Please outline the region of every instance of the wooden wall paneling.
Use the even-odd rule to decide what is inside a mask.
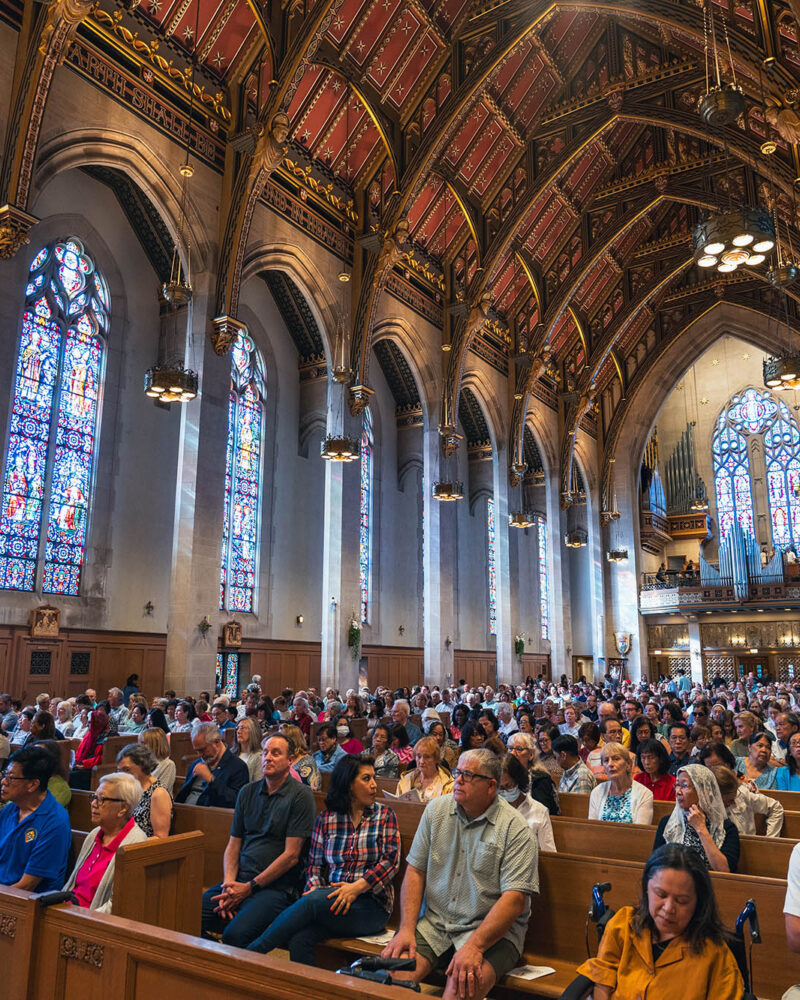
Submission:
[[[250,676],[261,675],[261,689],[273,698],[287,687],[295,691],[309,687],[319,688],[321,672],[321,644],[306,642],[301,643],[276,640],[245,639],[239,653],[249,655],[250,669]]]
[[[457,684],[462,678],[470,685],[484,684],[489,683],[496,688],[497,682],[497,667],[496,654],[492,652],[456,650],[454,654],[454,674],[453,683]]]
[[[368,685],[372,691],[379,685],[383,685],[394,690],[399,687],[421,685],[424,679],[424,652],[418,648],[399,647],[365,646],[362,651],[367,660],[367,673]]]

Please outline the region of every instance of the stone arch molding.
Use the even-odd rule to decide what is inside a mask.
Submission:
[[[32,205],[47,184],[58,174],[64,171],[90,165],[105,166],[121,170],[131,177],[157,208],[176,243],[181,226],[181,184],[173,168],[166,164],[156,151],[140,140],[134,142],[129,134],[110,130],[74,129],[55,136],[43,145],[38,159],[31,200]],[[186,200],[186,228],[190,245],[192,272],[204,272],[212,265],[212,251],[207,236],[210,226],[202,217],[190,195]]]
[[[430,348],[416,330],[402,318],[385,318],[376,324],[371,340],[372,348],[381,340],[391,340],[396,344],[412,371],[416,384],[423,413],[423,425],[425,430],[429,429],[431,416],[435,411],[439,399],[440,381],[433,367],[427,359]]]
[[[468,388],[473,393],[483,412],[489,431],[492,447],[493,461],[498,461],[500,453],[500,444],[505,442],[507,433],[506,424],[498,402],[496,390],[488,382],[484,375],[480,371],[472,370],[464,373],[460,383],[459,394],[461,390]]]
[[[329,285],[308,256],[297,247],[285,242],[259,244],[250,248],[244,262],[241,283],[243,288],[245,283],[265,271],[276,270],[288,274],[302,292],[319,328],[325,352],[326,363],[329,369],[333,365],[334,349],[334,334],[343,317],[342,305],[332,292]]]
[[[638,474],[638,467],[646,444],[664,401],[685,372],[720,339],[726,335],[735,336],[767,354],[787,347],[784,336],[776,333],[774,320],[758,311],[744,306],[721,301],[688,325],[680,336],[669,345],[629,396],[628,408],[614,447],[615,456],[635,455],[639,461],[632,462],[631,477]],[[614,467],[620,469],[619,459]]]

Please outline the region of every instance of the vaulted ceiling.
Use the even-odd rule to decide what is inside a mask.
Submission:
[[[388,209],[402,202],[410,230],[402,267],[421,264],[446,293],[445,306],[472,301],[482,289],[491,294],[493,321],[508,333],[512,378],[524,383],[529,360],[547,342],[557,358],[550,370],[564,392],[596,396],[615,380],[624,391],[641,360],[642,346],[677,333],[687,316],[724,297],[770,311],[776,304],[762,274],[741,270],[728,279],[698,271],[691,260],[691,231],[701,212],[728,203],[775,203],[778,216],[799,243],[792,187],[800,172],[797,148],[764,120],[763,96],[789,112],[800,103],[800,52],[795,0],[604,0],[593,4],[569,0],[334,0],[328,21],[308,52],[288,106],[291,147],[353,199],[356,239],[381,230]],[[143,38],[149,34],[186,59],[196,59],[205,86],[220,87],[233,113],[233,130],[255,118],[314,3],[249,0],[141,0],[133,14]],[[705,89],[704,6],[714,12],[720,42],[728,31],[736,80],[746,95],[746,111],[734,125],[712,129],[702,122],[697,105]],[[389,345],[378,355],[398,399],[412,395]],[[769,158],[759,150],[770,137],[778,148]]]

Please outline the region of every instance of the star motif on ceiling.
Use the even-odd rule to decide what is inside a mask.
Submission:
[[[681,391],[684,389],[684,384],[685,383],[681,382],[676,385],[676,390]]]
[[[333,151],[330,145],[328,145],[325,149],[323,155],[325,157],[332,157],[333,153]]]
[[[218,51],[213,57],[213,62],[218,70],[221,66],[225,58],[223,53]]]
[[[382,5],[385,10],[388,10],[390,6],[390,0],[383,0],[383,4]]]
[[[359,41],[356,46],[357,51],[358,50],[359,54],[363,53],[365,47],[365,43],[363,41]]]
[[[403,84],[399,82],[396,88],[396,90],[401,97],[405,89]]]
[[[194,29],[190,26],[185,27],[183,32],[184,38],[186,42],[190,42],[193,39]]]
[[[154,14],[158,14],[162,6],[162,0],[151,0],[150,5],[150,12]]]
[[[386,68],[382,62],[381,62],[377,65],[376,70],[376,72],[380,74],[385,74],[386,70]]]
[[[452,154],[457,157],[460,153],[460,147],[456,144],[454,144],[451,149]]]
[[[423,46],[421,50],[421,53],[423,57],[427,57],[428,53],[429,55],[429,50],[427,46]]]
[[[700,399],[700,403],[701,405],[705,405],[709,403],[709,398],[704,396]]]
[[[306,128],[303,132],[301,136],[301,140],[305,142],[309,140],[311,135],[310,131]]]
[[[413,30],[412,25],[406,20],[402,26],[402,30],[406,35]]]
[[[746,352],[743,354],[742,355],[742,360],[746,360],[745,361],[750,359],[750,354]]]
[[[340,30],[343,28],[344,24],[343,20],[341,16],[337,16],[334,20],[333,25],[336,30]]]
[[[712,366],[718,366],[719,364],[719,360],[717,359],[713,359],[712,362]]]
[[[341,81],[337,78],[335,78],[332,85],[334,91],[338,93],[342,86]]]

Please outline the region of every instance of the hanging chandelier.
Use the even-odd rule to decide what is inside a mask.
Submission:
[[[607,562],[620,563],[628,561],[628,549],[620,549],[618,550],[611,550],[606,553]]]
[[[355,438],[344,436],[345,437],[326,436],[321,445],[321,458],[328,461],[343,463],[357,460],[360,456],[360,444]]]
[[[569,532],[565,535],[564,540],[565,546],[571,548],[578,548],[587,546],[588,542],[588,537],[587,532],[583,529],[579,528]]]
[[[509,516],[509,526],[514,528],[525,529],[532,527],[535,523],[535,517],[533,513],[524,511],[514,511]]]
[[[704,34],[705,92],[700,99],[698,109],[703,121],[711,127],[729,125],[736,121],[745,109],[745,101],[743,91],[737,84],[734,64],[732,57],[726,19],[722,17],[723,31],[731,82],[723,81],[720,53],[722,46],[718,45],[714,6],[713,0],[705,0],[703,7]]]
[[[199,381],[197,373],[178,364],[173,365],[156,365],[146,371],[144,381],[145,395],[165,403],[178,402],[187,402],[193,400],[198,395]]]
[[[436,481],[432,487],[432,498],[437,501],[448,502],[457,501],[463,499],[464,494],[463,489],[463,482],[459,481]]]
[[[775,245],[775,228],[770,214],[759,207],[742,206],[713,214],[698,224],[693,231],[693,247],[695,262],[702,268],[714,268],[720,273],[732,273],[742,264],[751,267],[760,265]]]

